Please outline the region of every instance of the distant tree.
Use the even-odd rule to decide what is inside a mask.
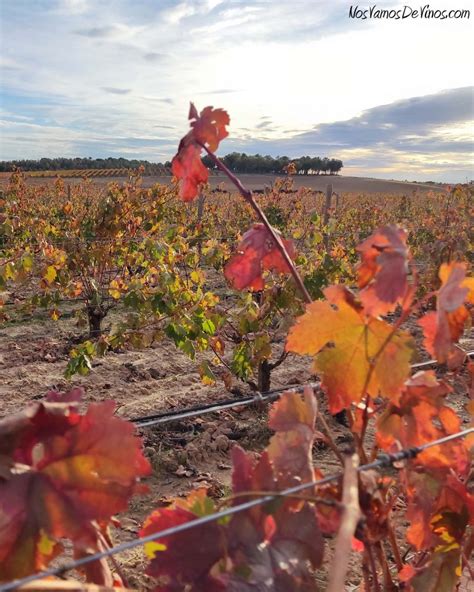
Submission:
[[[330,174],[336,174],[341,170],[343,166],[343,162],[341,160],[337,159],[330,159],[328,163],[329,170]]]
[[[321,162],[321,170],[325,175],[329,170],[329,159],[326,157],[324,157]]]
[[[319,175],[321,171],[322,162],[320,157],[315,157],[311,159],[311,169],[313,173]]]

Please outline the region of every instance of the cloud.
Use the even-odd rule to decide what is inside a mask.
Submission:
[[[106,92],[107,93],[119,95],[123,95],[127,94],[131,92],[131,89],[123,88],[106,87],[102,87],[102,90]]]
[[[166,57],[166,54],[157,52],[147,52],[143,54],[143,57],[146,61],[151,62],[156,62],[161,60]]]
[[[260,123],[255,126],[257,130],[258,129],[262,129],[270,127],[272,124],[271,120],[269,120],[265,119],[265,120],[260,122]]]
[[[384,145],[400,150],[412,151],[416,150],[433,151],[445,149],[448,144],[451,151],[466,152],[470,143],[456,137],[445,138],[439,131],[445,127],[474,120],[474,86],[443,91],[435,94],[396,101],[387,105],[378,106],[363,112],[358,116],[348,120],[318,125],[312,130],[292,137],[291,143],[301,149],[320,149],[325,147],[333,149],[374,147]]]
[[[0,70],[10,70],[14,71],[21,70],[22,68],[15,60],[9,57],[5,56],[0,56]]]
[[[96,39],[110,39],[114,40],[125,39],[133,36],[142,31],[144,27],[135,27],[123,24],[115,24],[111,25],[100,26],[76,30],[75,33],[80,36]]]
[[[147,101],[153,102],[164,103],[170,105],[174,103],[173,99],[169,97],[159,97],[144,95],[145,96],[140,96],[140,99]]]
[[[214,10],[218,6],[223,3],[224,0],[185,0],[187,1],[179,2],[177,5],[163,11],[161,15],[165,22],[174,25],[179,25],[184,20],[197,15],[206,15]]]
[[[238,90],[230,88],[222,88],[224,89],[219,89],[208,91],[203,91],[196,93],[199,95],[206,95],[225,94],[230,94],[234,93],[239,92]]]
[[[88,0],[59,0],[56,12],[60,14],[75,15],[83,14],[88,11],[90,7]]]

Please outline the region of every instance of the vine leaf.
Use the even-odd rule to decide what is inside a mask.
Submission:
[[[67,403],[72,406],[79,404],[84,395],[84,390],[80,387],[74,387],[65,393],[54,390],[49,391],[46,396],[46,401],[52,403]]]
[[[203,164],[201,160],[201,147],[193,143],[184,144],[182,139],[177,155],[172,159],[172,171],[174,176],[182,180],[180,191],[180,195],[184,202],[192,201],[198,193],[200,186],[207,182],[209,173],[207,168]]]
[[[458,550],[469,519],[474,523],[474,496],[468,492],[466,482],[469,466],[468,443],[459,439],[422,451],[413,462],[418,470],[405,470],[402,475],[407,495],[407,519],[409,523],[406,540],[418,550],[430,549],[434,551],[431,559],[422,568],[405,566],[400,575],[401,579],[411,585],[413,590],[451,590],[454,586],[445,587],[447,581],[446,563],[451,563],[453,551]],[[445,404],[445,398],[452,390],[448,385],[437,379],[433,371],[417,372],[408,382],[398,404],[391,403],[378,419],[377,443],[380,447],[389,451],[418,446],[460,431],[461,421],[456,412]]]
[[[145,544],[145,552],[150,561],[147,573],[160,579],[160,589],[164,592],[182,590],[191,584],[193,591],[206,591],[216,592],[224,589],[223,585],[215,578],[209,574],[212,567],[223,557],[225,552],[221,533],[222,527],[216,522],[211,522],[207,524],[192,528],[186,531]],[[190,521],[214,512],[214,502],[206,495],[206,491],[202,489],[192,493],[184,500],[177,501],[171,507],[157,509],[147,518],[139,536],[147,536],[155,532]]]
[[[445,483],[440,482],[439,476],[412,473],[408,491],[409,508],[408,517],[414,520],[407,533],[407,540],[417,549],[430,549],[432,553],[424,555],[424,560],[415,565],[405,565],[399,574],[400,580],[407,583],[408,590],[415,592],[428,590],[434,592],[453,591],[462,573],[462,560],[461,551],[467,527],[474,524],[474,496],[467,491],[466,483],[452,474],[447,474]],[[428,485],[427,489],[423,490],[419,485]],[[422,532],[422,537],[413,536]],[[428,521],[423,525],[423,517]],[[416,504],[420,507],[417,513]]]
[[[315,423],[318,410],[317,401],[311,389],[305,389],[304,398],[296,397],[291,393],[284,393],[272,407],[269,418],[269,427],[277,432],[272,437],[267,450],[277,476],[279,487],[290,487],[299,483],[314,480],[314,472],[311,454],[313,441],[315,436]]]
[[[264,270],[274,271],[280,273],[291,273],[288,266],[271,235],[264,225],[259,223],[255,225],[244,234],[236,252],[231,257],[225,267],[224,274],[234,289],[241,290],[248,288],[254,290],[264,290],[264,281],[262,275]],[[292,240],[282,240],[290,256],[294,258],[295,254]]]
[[[418,321],[424,332],[424,344],[427,351],[441,363],[447,362],[453,351],[453,344],[457,342],[462,335],[466,321],[470,317],[464,302],[474,303],[474,278],[466,278],[466,263],[454,262],[440,266],[439,277],[442,283],[437,295],[437,310],[428,313]]]
[[[388,521],[392,508],[390,502],[394,482],[392,478],[380,475],[377,471],[367,470],[359,474],[359,500],[360,506],[364,519],[359,522],[356,535],[360,542],[364,542],[370,544],[374,544],[387,538],[388,534]]]
[[[215,152],[218,148],[220,141],[229,135],[225,127],[231,122],[229,116],[225,110],[221,109],[214,109],[210,106],[204,108],[199,115],[194,105],[191,102],[189,117],[192,121],[190,125],[192,129],[193,138],[197,141],[207,146],[210,151]]]
[[[201,161],[202,146],[206,146],[212,152],[216,151],[220,141],[228,135],[226,127],[230,122],[227,112],[221,109],[204,108],[199,115],[195,107],[191,102],[189,116],[191,129],[181,140],[177,152],[172,161],[172,171],[174,176],[182,181],[180,189],[180,196],[185,201],[192,201],[197,195],[201,185],[208,181],[208,171]]]
[[[406,382],[406,388],[398,403],[389,405],[387,409],[381,414],[378,420],[377,442],[380,447],[386,450],[394,451],[400,448],[408,448],[422,445],[434,440],[456,433],[461,430],[461,420],[454,410],[445,404],[445,396],[453,390],[445,383],[438,381],[433,371],[419,372]],[[465,470],[468,462],[468,457],[465,443],[461,440],[455,440],[439,446],[432,447],[419,454],[415,462],[420,463],[427,467],[448,469],[453,466],[461,473]]]
[[[340,286],[331,286],[324,291],[327,301],[316,301],[308,305],[305,312],[290,330],[286,345],[286,350],[301,354],[315,355],[314,370],[322,375],[322,383],[328,395],[331,413],[336,413],[353,403],[358,403],[366,393],[374,397],[381,395],[395,401],[399,398],[404,382],[411,372],[409,364],[413,349],[412,339],[406,332],[398,331],[392,335],[393,327],[380,319],[367,316],[363,308],[348,289]],[[370,370],[371,374],[365,393],[364,391]]]
[[[460,578],[462,569],[460,548],[458,547],[444,553],[440,552],[434,553],[422,567],[414,567],[408,564],[400,571],[399,575],[400,581],[405,582],[407,592],[451,592],[456,589],[456,584]]]
[[[198,526],[187,531],[146,544],[145,550],[150,559],[148,573],[160,579],[157,591],[170,592],[184,591],[193,592],[236,590],[245,592],[278,590],[282,592],[305,592],[314,589],[313,570],[322,563],[323,541],[316,510],[305,501],[288,498],[277,498],[273,501],[259,505],[221,520]],[[307,389],[303,399],[295,393],[285,393],[273,408],[271,421],[276,433],[269,448],[259,457],[253,453],[247,453],[237,446],[232,450],[233,471],[232,478],[233,495],[230,502],[234,505],[246,502],[267,492],[278,491],[298,478],[298,467],[306,464],[311,446],[317,407],[313,392]],[[140,535],[149,535],[167,527],[182,524],[213,512],[214,504],[203,491],[192,493],[185,501],[178,500],[169,508],[156,510],[145,523]],[[287,436],[287,442],[294,438],[291,452],[282,448],[282,434]],[[288,474],[290,457],[296,460],[293,475]],[[312,471],[308,478],[314,479]]]
[[[361,290],[360,299],[367,314],[373,316],[384,314],[395,309],[398,304],[403,304],[409,290],[407,279],[408,275],[408,265],[410,258],[406,242],[408,234],[403,230],[395,226],[385,226],[376,231],[357,247],[361,255],[361,262],[358,268],[358,285]]]
[[[115,404],[110,401],[90,405],[84,416],[75,411],[77,392],[73,392],[61,398],[72,403],[48,402],[32,405],[20,414],[0,421],[0,506],[0,580],[24,576],[42,568],[62,550],[60,539],[70,539],[77,555],[99,548],[99,532],[97,524],[105,522],[114,514],[126,508],[129,497],[141,489],[136,480],[150,472],[150,466],[141,453],[141,440],[135,436],[133,425],[113,415]]]

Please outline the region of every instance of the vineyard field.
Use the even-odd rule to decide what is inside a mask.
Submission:
[[[228,112],[207,107],[199,113],[191,103],[189,129],[172,161],[173,180],[164,178],[149,187],[137,171],[118,181],[111,177],[43,179],[14,171],[0,195],[0,456],[0,592],[8,592],[45,576],[60,576],[75,569],[105,592],[121,586],[135,591],[192,592],[260,589],[264,592],[363,590],[367,592],[468,592],[472,571],[468,558],[474,549],[471,454],[474,441],[474,360],[472,250],[473,188],[467,184],[447,187],[343,177],[236,176],[213,154],[227,134]],[[223,174],[212,177],[200,159],[203,149]]]
[[[446,187],[441,184],[408,182],[340,175],[302,175],[293,177],[295,189],[306,187],[316,191],[325,191],[327,184],[332,183],[334,191],[341,192],[392,194],[402,195],[414,192],[443,191]],[[111,182],[123,182],[128,176],[130,172],[126,169],[121,170],[113,169],[96,169],[98,170],[56,171],[41,171],[25,174],[28,184],[40,186],[46,183],[52,183],[59,176],[67,183],[75,184],[80,183],[83,178],[91,179],[96,185],[104,187]],[[262,190],[271,186],[280,175],[245,174],[240,176],[245,185],[253,190]],[[231,182],[223,175],[211,174],[209,180],[212,189],[221,188],[227,191],[233,191]],[[145,175],[142,180],[142,186],[146,188],[151,187],[157,183],[169,183],[172,177],[164,175]],[[0,188],[8,184],[9,173],[0,173]]]

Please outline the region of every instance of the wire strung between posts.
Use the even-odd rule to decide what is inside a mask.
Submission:
[[[237,399],[227,399],[214,403],[191,407],[176,411],[169,411],[158,414],[145,416],[129,419],[129,421],[141,428],[162,424],[198,416],[228,409],[271,401],[278,399],[282,393],[289,391],[301,393],[306,387],[315,388],[320,387],[320,383],[310,383],[303,385],[287,386],[283,388],[271,390],[264,393],[257,392],[253,395]]]
[[[0,592],[8,592],[29,583],[46,577],[62,575],[66,572],[79,567],[123,552],[156,540],[183,532],[247,510],[274,500],[283,496],[290,496],[310,488],[319,487],[343,478],[343,473],[338,473],[316,480],[298,485],[281,491],[276,494],[269,494],[232,507],[222,511],[198,518],[188,522],[162,530],[153,534],[120,544],[103,551],[92,554],[74,561],[62,567],[52,568],[18,579],[0,586]],[[400,461],[412,459],[425,450],[464,437],[474,432],[474,427],[418,446],[409,448],[391,454],[383,453],[378,456],[377,460],[358,467],[357,471],[361,472],[378,468],[387,468]]]
[[[283,388],[276,389],[262,393],[258,392],[251,396],[244,397],[239,399],[227,399],[213,403],[197,406],[188,407],[174,411],[168,411],[157,414],[147,415],[129,419],[129,421],[141,428],[150,427],[200,416],[228,409],[247,406],[264,402],[274,401],[279,398],[281,394],[287,391],[302,392],[306,386],[316,389],[320,387],[320,382],[303,385],[287,386]],[[438,364],[437,360],[433,359],[427,361],[415,364],[410,367],[414,370],[416,370]],[[474,351],[465,352],[466,357],[474,356]]]

